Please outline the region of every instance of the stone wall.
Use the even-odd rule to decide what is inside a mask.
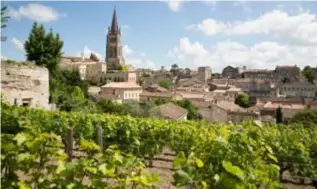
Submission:
[[[3,97],[4,102],[11,104],[15,104],[21,106],[25,106],[36,107],[46,109],[50,109],[49,100],[49,71],[45,68],[37,67],[34,65],[23,65],[18,63],[10,64],[3,62],[1,64],[1,86]]]

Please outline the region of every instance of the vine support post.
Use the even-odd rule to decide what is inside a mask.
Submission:
[[[74,142],[73,144],[74,141],[73,136],[73,132],[72,128],[68,128],[66,136],[66,152],[68,156],[68,161],[71,162],[73,158],[73,146]],[[72,175],[71,177],[70,175],[67,179],[68,181],[72,181],[73,179]]]
[[[102,154],[103,150],[103,129],[100,127],[98,127],[97,134],[97,141],[100,148],[100,151]]]
[[[73,132],[72,128],[68,128],[66,138],[66,152],[68,155],[68,161],[72,161],[73,155]]]

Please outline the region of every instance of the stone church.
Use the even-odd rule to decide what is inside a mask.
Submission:
[[[112,21],[111,26],[109,26],[108,30],[106,48],[106,56],[105,60],[107,63],[107,70],[110,71],[119,70],[121,66],[125,66],[125,61],[122,53],[121,36],[121,30],[119,26],[118,25],[118,21],[116,13],[116,9],[114,9]]]

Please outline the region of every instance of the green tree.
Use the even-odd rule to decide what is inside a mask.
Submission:
[[[312,68],[309,66],[305,66],[302,72],[302,75],[306,78],[308,82],[313,83],[315,78],[313,72]]]
[[[184,108],[188,111],[187,119],[191,120],[195,120],[199,119],[199,115],[198,110],[189,100],[185,99],[185,100],[174,101],[173,103]]]
[[[278,124],[283,122],[283,113],[281,107],[278,107],[276,111],[275,117],[276,119],[276,123]]]
[[[167,89],[171,89],[172,82],[168,79],[163,79],[161,80],[160,80],[158,84],[159,84],[159,86]]]
[[[43,66],[44,66],[49,69],[50,73],[54,73],[58,70],[58,65],[60,62],[62,54],[63,41],[60,38],[59,34],[54,35],[53,31],[51,30],[47,35],[43,24],[39,25],[35,22],[32,28],[28,38],[25,43],[24,45],[26,53],[27,59],[29,61],[34,61],[36,65]]]
[[[244,108],[248,108],[250,106],[249,97],[247,94],[243,93],[242,93],[238,95],[235,100],[235,104],[236,104]]]
[[[298,124],[302,124],[304,126],[313,126],[317,127],[317,110],[308,109],[308,110],[301,111],[295,114],[290,121],[290,123]]]
[[[2,31],[7,25],[6,24],[8,21],[10,17],[6,15],[7,11],[7,6],[2,6],[1,9],[1,27]],[[1,31],[1,41],[6,41],[7,37],[3,36]]]
[[[110,101],[112,100],[107,100],[103,99],[98,101],[97,105],[102,112],[107,113],[111,113],[121,115],[125,115],[126,113],[125,109],[123,105],[115,102]]]
[[[128,71],[128,66],[124,65],[120,65],[119,68],[120,71],[124,72]]]

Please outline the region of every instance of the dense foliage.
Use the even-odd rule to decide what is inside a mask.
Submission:
[[[303,70],[302,71],[302,75],[306,78],[308,82],[313,83],[314,83],[315,76],[314,75],[312,68],[309,66],[305,66]]]
[[[238,95],[235,100],[235,104],[236,104],[244,108],[246,108],[250,107],[250,103],[249,96],[247,94],[243,93],[242,93]]]
[[[172,83],[169,79],[165,78],[166,79],[162,79],[158,82],[159,86],[167,89],[171,89],[172,85]]]
[[[178,155],[173,164],[176,169],[174,176],[174,184],[178,186],[188,185],[192,188],[256,188],[260,187],[269,188],[279,188],[281,183],[287,178],[282,178],[283,172],[288,171],[290,176],[294,176],[302,178],[306,177],[317,181],[317,163],[316,158],[317,154],[317,127],[290,126],[263,125],[259,122],[248,121],[242,124],[228,124],[224,125],[216,124],[208,124],[204,122],[193,122],[189,121],[180,123],[155,119],[135,118],[124,116],[79,113],[53,112],[3,105],[2,110],[2,120],[1,127],[17,124],[21,127],[32,127],[35,133],[34,138],[40,137],[40,133],[48,132],[60,136],[64,136],[68,127],[72,127],[75,140],[79,143],[83,139],[88,140],[96,140],[96,127],[102,127],[104,131],[103,138],[106,148],[116,144],[121,153],[126,154],[131,153],[141,160],[151,159],[154,155],[160,153],[164,146],[170,146]],[[8,158],[11,162],[9,151],[3,150],[2,166]],[[38,151],[32,151],[28,145],[22,147],[28,151],[31,156],[36,155]],[[23,166],[14,162],[9,167],[14,170],[18,170],[13,166]],[[13,146],[19,155],[25,153],[15,146]],[[2,136],[2,144],[11,144],[6,139]],[[9,177],[2,177],[3,184]],[[33,159],[24,161],[32,163]],[[78,175],[84,171],[78,171]],[[94,179],[94,174],[91,174]]]
[[[290,122],[293,123],[298,124],[302,124],[306,126],[316,126],[317,128],[317,110],[309,109],[308,110],[304,110],[297,113],[293,116]]]
[[[1,159],[2,170],[1,185],[5,188],[22,188],[27,189],[32,188],[36,189],[55,188],[104,188],[115,189],[141,186],[149,188],[153,185],[153,181],[156,181],[158,177],[154,174],[147,173],[144,165],[141,161],[131,154],[122,153],[116,146],[110,146],[102,153],[100,153],[100,147],[91,141],[81,139],[79,143],[79,148],[82,155],[71,161],[68,161],[67,155],[63,150],[62,138],[53,133],[44,132],[40,133],[30,126],[27,131],[14,135],[2,134],[1,145],[1,151],[4,154]],[[15,171],[19,169],[19,175]]]
[[[49,70],[51,74],[55,72],[58,68],[58,65],[60,62],[62,54],[63,41],[61,40],[59,35],[58,33],[54,35],[52,30],[51,29],[49,33],[46,33],[45,29],[43,24],[39,25],[35,22],[27,39],[24,45],[26,53],[27,59],[29,61],[34,61],[36,65],[45,66]]]
[[[80,76],[78,71],[70,69],[71,70],[57,70],[54,75],[50,79],[50,102],[56,104],[58,109],[64,111],[81,111],[93,113],[98,111],[95,103],[91,101],[88,97],[88,84],[84,81],[81,80]]]

